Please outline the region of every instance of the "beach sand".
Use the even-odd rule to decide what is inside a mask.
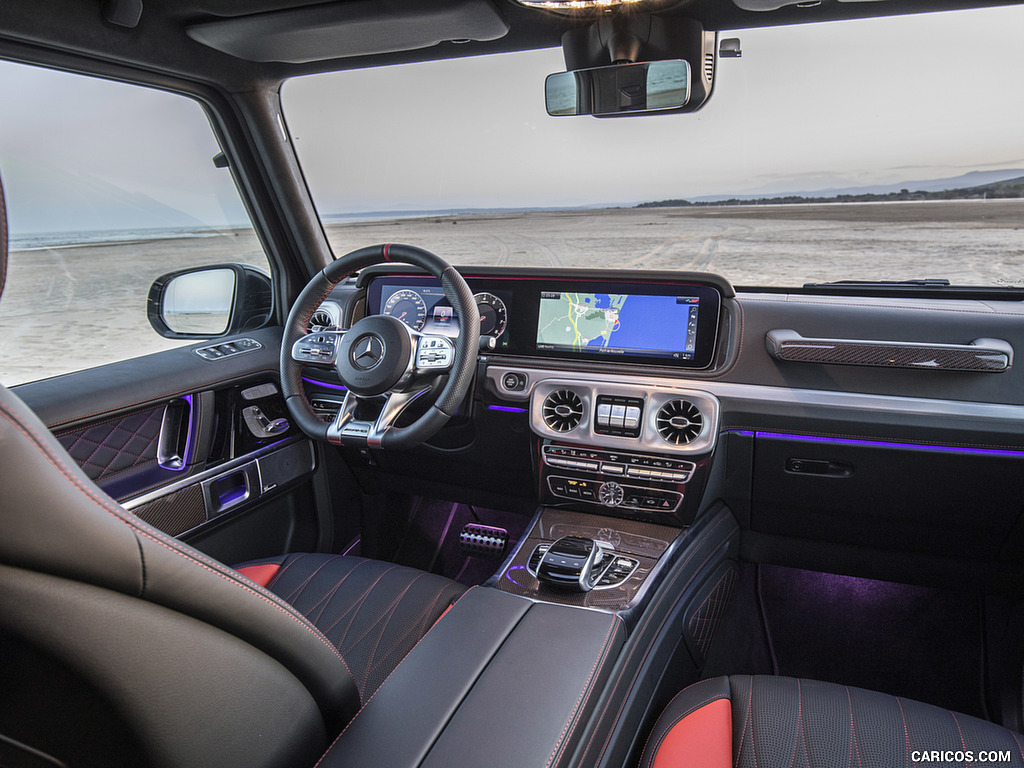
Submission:
[[[793,286],[816,280],[946,278],[955,284],[1024,285],[1024,200],[628,209],[435,216],[402,220],[326,225],[327,236],[336,255],[373,243],[400,242],[427,248],[456,265],[543,266],[714,271],[740,286]],[[146,318],[146,300],[151,282],[158,276],[177,269],[235,261],[269,269],[253,233],[240,231],[216,237],[174,239],[13,252],[0,318],[0,382],[11,385],[182,345],[155,335]]]

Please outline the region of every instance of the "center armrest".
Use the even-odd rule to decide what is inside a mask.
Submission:
[[[355,765],[385,765],[391,768],[428,768],[458,765],[486,765],[490,768],[520,768],[524,765],[559,766],[572,751],[625,637],[622,621],[614,615],[572,607],[537,603],[488,588],[472,588],[444,615],[358,713],[325,755],[320,768],[338,768]]]

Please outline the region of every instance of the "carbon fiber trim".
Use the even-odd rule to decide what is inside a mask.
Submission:
[[[551,603],[614,611],[625,609],[640,592],[645,580],[657,564],[659,559],[679,533],[679,529],[636,521],[605,518],[583,513],[546,509],[524,539],[512,561],[498,579],[497,587],[505,592]],[[639,565],[632,575],[619,586],[582,593],[560,591],[540,583],[528,570],[529,557],[538,544],[550,543],[562,537],[572,535],[609,541],[617,553],[626,555],[638,561]]]
[[[170,535],[174,536],[198,526],[207,521],[207,512],[201,485],[197,483],[182,490],[159,498],[134,510],[134,514],[147,523]]]
[[[978,339],[966,345],[917,343],[912,342],[849,340],[839,339],[805,338],[794,330],[770,330],[766,336],[767,352],[778,361],[911,369],[988,373],[998,373],[1011,369],[1014,349],[1007,342],[996,339]]]

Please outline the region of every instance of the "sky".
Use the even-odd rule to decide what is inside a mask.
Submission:
[[[1024,7],[738,32],[744,57],[719,61],[715,91],[705,107],[695,114],[602,120],[590,117],[552,118],[543,109],[544,76],[565,68],[558,49],[313,76],[288,82],[283,89],[284,113],[321,214],[501,207],[553,207],[616,204],[698,196],[809,191],[954,176],[976,170],[1024,167],[1024,91],[1018,84],[1024,71]],[[214,168],[210,160],[219,150],[202,109],[183,97],[0,62],[0,158],[14,233],[163,226],[228,226],[246,218],[227,171]]]

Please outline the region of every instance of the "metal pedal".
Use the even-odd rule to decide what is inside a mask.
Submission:
[[[508,533],[505,529],[473,523],[468,523],[460,530],[459,541],[461,549],[468,555],[477,557],[498,559],[504,555],[508,541]]]

